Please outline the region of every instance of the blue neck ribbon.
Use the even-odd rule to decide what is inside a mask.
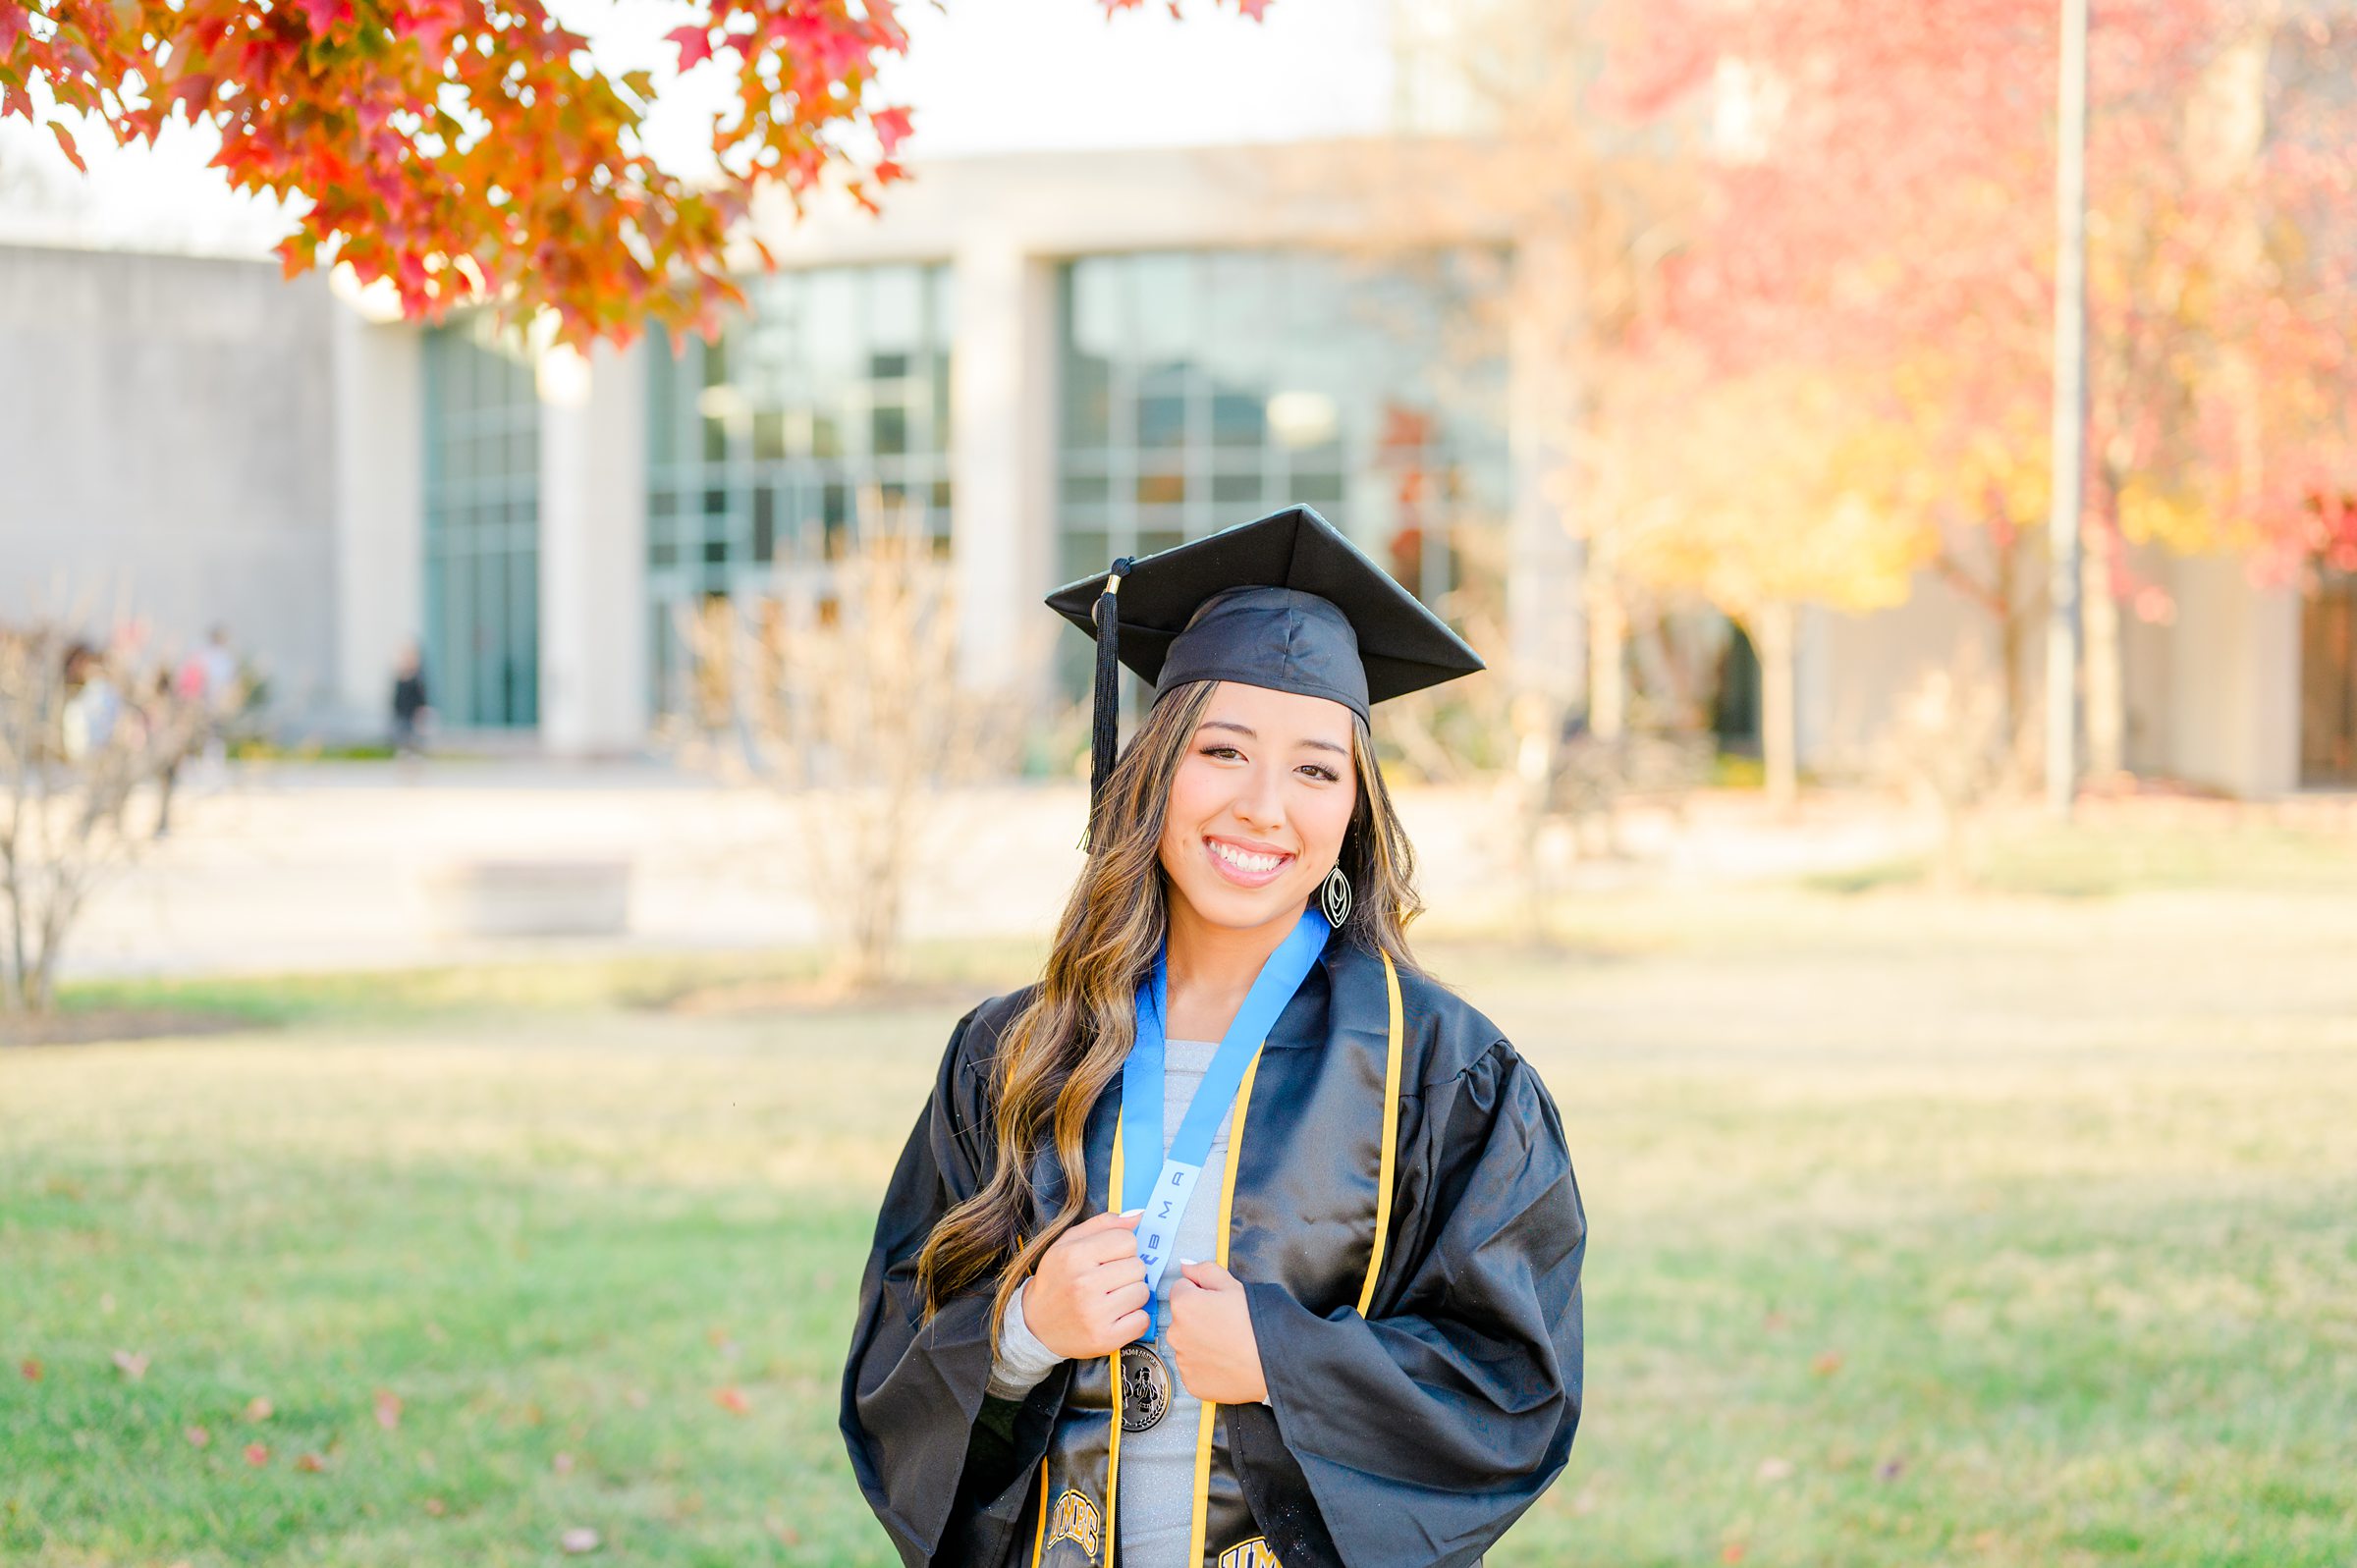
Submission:
[[[1320,911],[1312,906],[1267,959],[1227,1031],[1167,1153],[1163,1148],[1167,977],[1165,957],[1158,954],[1149,980],[1137,990],[1135,1041],[1124,1066],[1120,1124],[1124,1168],[1123,1212],[1144,1208],[1136,1233],[1158,1327],[1163,1318],[1162,1281],[1182,1218],[1219,1127],[1267,1036],[1321,955],[1333,928]]]

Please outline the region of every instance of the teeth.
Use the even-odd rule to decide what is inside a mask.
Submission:
[[[1259,873],[1273,870],[1283,862],[1284,856],[1252,853],[1222,842],[1213,841],[1210,846],[1222,859],[1240,870],[1250,873]]]

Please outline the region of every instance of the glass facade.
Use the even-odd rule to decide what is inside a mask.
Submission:
[[[423,340],[424,447],[424,663],[431,705],[447,724],[465,727],[529,727],[538,723],[538,538],[539,418],[534,373],[523,351],[499,340],[485,318],[431,328]]]
[[[654,340],[649,349],[647,564],[655,706],[676,712],[684,671],[676,616],[710,597],[759,595],[784,565],[820,562],[862,506],[919,516],[944,551],[951,526],[950,418],[951,277],[945,265],[901,265],[780,272],[745,281],[750,310],[730,320],[718,342]]]
[[[1238,249],[1089,256],[1065,264],[1060,289],[1061,392],[1058,516],[1064,580],[1102,570],[1112,558],[1166,548],[1297,502],[1312,505],[1418,595],[1438,605],[1478,571],[1470,531],[1503,526],[1507,499],[1505,333],[1488,302],[1504,282],[1504,256],[1486,251],[1418,254],[1376,266],[1335,253]]]

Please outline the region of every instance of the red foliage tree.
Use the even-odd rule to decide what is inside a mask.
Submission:
[[[712,132],[720,179],[699,188],[664,170],[646,153],[639,132],[655,88],[647,73],[607,74],[581,34],[559,25],[537,0],[0,0],[0,113],[36,119],[35,82],[55,104],[94,116],[119,142],[151,141],[175,115],[214,127],[221,142],[214,161],[237,189],[301,200],[298,227],[279,247],[289,275],[332,258],[367,282],[387,280],[410,314],[435,316],[455,304],[488,299],[515,317],[552,311],[566,341],[626,340],[648,322],[700,328],[739,294],[729,279],[728,234],[762,186],[781,187],[798,205],[833,173],[863,205],[904,173],[894,155],[910,129],[908,109],[875,99],[877,64],[907,46],[892,0],[694,0],[694,19],[671,33],[682,67],[731,71],[737,91]],[[69,157],[82,162],[67,126],[50,121]],[[1133,8],[1138,0],[1099,0],[1110,13]],[[1236,0],[1253,17],[1266,0]]]
[[[2023,406],[2042,407],[2050,384],[2056,11],[2050,0],[1957,0],[1896,8],[1846,0],[1679,0],[1656,14],[1661,34],[1621,83],[1628,102],[1651,110],[1708,95],[1727,127],[1710,227],[1675,271],[1673,313],[1731,361],[1943,365],[1951,435],[1967,442]],[[2223,0],[2117,0],[2099,9],[2092,55],[2091,229],[2092,450],[2119,488],[2143,479],[2197,506],[2220,535],[2267,547],[2308,538],[2320,497],[2351,488],[2357,364],[2344,330],[2357,305],[2357,19],[2317,12],[2296,21]],[[2247,356],[2265,382],[2296,381],[2315,397],[2254,400],[2227,366]]]
[[[1671,273],[1667,317],[1734,375],[1768,365],[1820,365],[1880,394],[1872,414],[1913,427],[1927,466],[1951,480],[1931,502],[1946,534],[1993,547],[1999,566],[1970,570],[1962,548],[1948,552],[1946,569],[2002,617],[2035,614],[2004,579],[2012,549],[2046,513],[2045,418],[2051,393],[2056,11],[2051,0],[1949,0],[1896,7],[1858,0],[1672,0],[1655,8],[1646,44],[1621,59],[1616,89],[1629,111],[1712,122],[1719,153],[1707,219]],[[2357,297],[2357,15],[2325,7],[2294,15],[2221,0],[2112,0],[2097,9],[2091,49],[2089,541],[2101,599],[2165,614],[2165,597],[2131,580],[2123,539],[2242,552],[2264,575],[2319,559],[2357,561],[2357,365],[2346,331]]]

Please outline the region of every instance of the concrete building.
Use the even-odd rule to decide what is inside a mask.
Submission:
[[[1304,143],[1282,148],[1016,154],[940,162],[895,192],[885,215],[763,221],[783,271],[746,277],[752,308],[718,342],[527,353],[466,321],[429,328],[368,316],[313,278],[281,283],[275,265],[25,247],[0,249],[0,615],[15,615],[56,583],[146,616],[169,638],[223,621],[270,673],[281,726],[325,734],[380,733],[391,668],[406,641],[421,639],[437,706],[458,728],[512,731],[558,755],[632,751],[679,687],[674,609],[714,594],[759,595],[780,566],[840,529],[862,492],[913,510],[944,542],[959,581],[965,679],[1034,689],[1052,680],[1041,593],[1121,554],[1162,547],[1300,500],[1316,504],[1411,587],[1449,608],[1493,604],[1515,678],[1584,691],[1578,558],[1543,474],[1562,372],[1525,329],[1550,275],[1543,249],[1475,217],[1434,227],[1411,248],[1373,258],[1355,245],[1376,182],[1325,178],[1350,148]],[[2231,561],[2147,563],[2176,602],[2173,625],[2128,627],[2122,653],[2130,766],[2251,796],[2357,784],[2357,685],[2348,592],[2256,588]],[[1964,598],[1930,576],[1903,609],[1861,618],[1815,612],[1800,630],[1801,760],[1832,772],[1860,765],[1910,682],[1995,632]]]

